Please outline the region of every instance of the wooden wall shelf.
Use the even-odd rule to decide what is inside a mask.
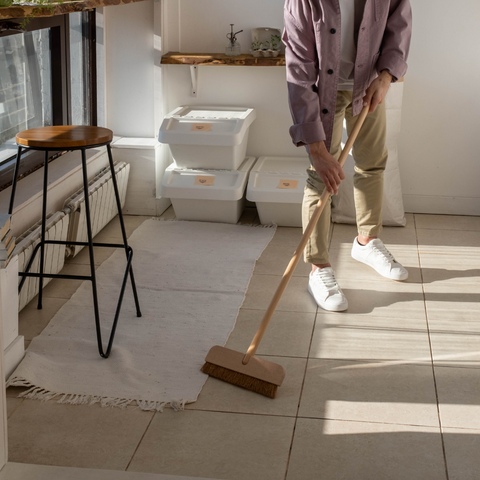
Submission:
[[[244,54],[237,56],[229,56],[219,53],[208,54],[202,53],[188,53],[170,52],[162,56],[161,64],[169,65],[209,66],[207,65],[224,66],[285,66],[285,55],[280,55],[277,57],[255,57],[249,54]]]
[[[16,5],[8,7],[0,7],[0,20],[34,17],[48,17],[67,14],[75,12],[86,11],[91,10],[95,8],[120,5],[134,3],[146,0],[77,0],[73,1],[67,1],[60,3],[52,2],[49,6],[29,4],[23,5]]]

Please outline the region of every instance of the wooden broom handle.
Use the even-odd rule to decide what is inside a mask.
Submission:
[[[250,359],[255,354],[270,321],[299,261],[311,235],[331,194],[325,188],[318,202],[315,210],[306,228],[299,245],[286,269],[282,279],[277,289],[265,314],[261,324],[252,341],[243,359],[242,363],[246,365]],[[343,150],[338,161],[343,168],[344,164],[368,113],[370,106],[365,106],[359,116]]]

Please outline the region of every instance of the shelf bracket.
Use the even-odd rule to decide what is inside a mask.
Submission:
[[[192,87],[191,93],[193,97],[197,97],[198,89],[198,66],[194,65],[190,66],[191,79]]]

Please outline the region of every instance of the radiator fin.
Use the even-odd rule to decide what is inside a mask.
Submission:
[[[93,236],[100,232],[118,213],[110,171],[109,169],[101,172],[89,183],[89,199]],[[74,241],[83,242],[87,241],[87,232],[85,215],[83,187],[65,201],[65,207],[71,210],[71,218],[68,236],[69,241]],[[130,168],[129,164],[123,162],[114,166],[115,170],[121,205],[123,207],[125,203],[127,186]],[[83,248],[83,246],[72,246],[69,250],[75,257]]]
[[[18,242],[15,251],[18,255],[18,267],[20,272],[26,271],[25,270],[35,247],[40,242],[41,232],[41,221],[37,223],[17,238]],[[46,240],[57,240],[66,241],[70,216],[65,211],[53,213],[47,217],[46,234]],[[44,272],[49,273],[56,274],[64,267],[66,245],[46,245],[45,250],[45,261]],[[19,312],[38,294],[39,278],[27,278],[19,296]],[[38,273],[40,264],[40,252],[39,250],[30,270],[33,273]],[[46,285],[52,280],[49,278],[44,278],[43,285]],[[19,284],[22,278],[19,277]]]

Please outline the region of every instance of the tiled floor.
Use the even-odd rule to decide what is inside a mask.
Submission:
[[[409,215],[406,228],[386,228],[382,237],[396,257],[409,268],[410,278],[404,283],[385,280],[369,268],[350,259],[349,249],[356,232],[354,226],[334,225],[331,246],[331,259],[351,307],[344,314],[320,312],[306,290],[307,267],[300,264],[286,291],[258,353],[284,366],[288,374],[275,401],[209,378],[198,400],[181,412],[147,413],[130,406],[126,410],[36,402],[15,398],[20,389],[8,388],[9,460],[13,462],[154,473],[231,480],[467,480],[480,478],[480,217]],[[226,346],[243,351],[247,346],[301,236],[300,229],[280,228],[259,260],[235,328]],[[33,301],[21,314],[20,329],[28,342],[40,332],[77,286],[54,281],[45,289],[45,310],[38,312]],[[103,239],[118,240],[118,228],[114,221],[98,235]],[[85,251],[65,267],[78,272],[85,268],[87,256]],[[129,234],[148,217],[126,217]],[[254,209],[249,209],[243,218],[244,223],[259,222]],[[174,217],[171,208],[164,216]]]

